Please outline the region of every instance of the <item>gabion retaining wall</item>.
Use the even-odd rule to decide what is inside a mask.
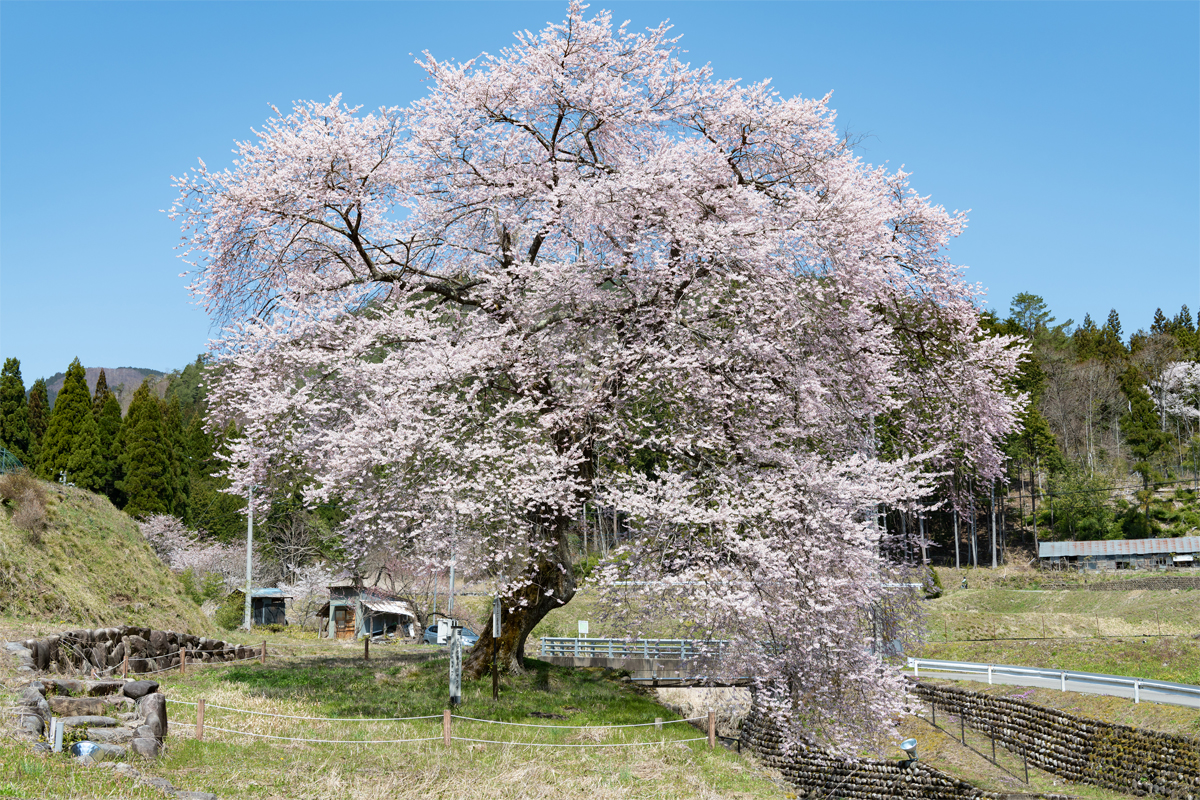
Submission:
[[[767,715],[754,708],[744,722],[740,740],[742,747],[751,750],[767,765],[780,771],[790,783],[811,797],[857,800],[888,800],[895,798],[938,800],[963,800],[967,798],[997,798],[1007,796],[985,792],[970,784],[919,762],[910,766],[902,766],[903,762],[866,760],[845,760],[813,747],[801,747],[784,756],[781,744],[781,736]]]
[[[128,652],[130,673],[145,673],[177,666],[180,662],[179,652],[181,647],[187,649],[189,661],[216,662],[240,660],[260,656],[261,649],[232,644],[223,641],[181,633],[129,626],[111,628],[70,630],[59,635],[8,643],[5,648],[18,658],[18,671],[56,672],[62,674],[86,674],[95,669],[101,674],[118,673]]]
[[[952,687],[917,683],[912,689],[919,698],[963,719],[966,725],[995,737],[997,743],[1018,754],[1027,750],[1030,764],[1076,783],[1086,783],[1140,796],[1151,794],[1190,800],[1200,800],[1200,739],[1145,730],[1083,718],[1014,698],[997,697]]]

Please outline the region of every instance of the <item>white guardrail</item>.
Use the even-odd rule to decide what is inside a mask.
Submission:
[[[915,677],[920,678],[923,670],[928,677],[972,680],[938,673],[958,673],[986,678],[987,684],[999,683],[1037,686],[1031,680],[1057,682],[1060,691],[1070,691],[1126,697],[1132,689],[1133,702],[1140,703],[1144,689],[1153,693],[1145,698],[1160,703],[1200,707],[1200,686],[1130,677],[1066,670],[1048,669],[992,664],[919,659],[908,657],[907,666],[912,669]]]
[[[653,639],[633,640],[602,638],[583,638],[545,637],[540,640],[539,653],[543,656],[609,658],[677,659],[683,660],[720,654],[728,644],[727,640]]]

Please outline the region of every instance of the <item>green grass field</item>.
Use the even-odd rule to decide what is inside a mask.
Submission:
[[[772,775],[723,746],[709,751],[703,731],[685,722],[629,728],[615,726],[679,719],[643,691],[605,670],[568,670],[530,659],[526,675],[503,677],[499,703],[491,700],[491,680],[464,681],[464,700],[456,715],[541,726],[534,728],[454,720],[453,736],[487,741],[442,743],[441,713],[446,706],[448,661],[432,646],[402,645],[374,648],[369,661],[363,661],[361,646],[329,644],[268,658],[268,663],[194,668],[184,677],[172,672],[159,677],[170,701],[171,733],[165,758],[144,768],[184,789],[216,792],[221,797],[272,798],[549,798],[587,796],[622,798],[776,798],[788,795]],[[66,758],[32,758],[26,744],[0,743],[0,797],[151,797],[128,781],[102,772],[74,767]],[[319,717],[394,717],[431,716],[435,719],[376,722],[330,722],[246,714],[220,709],[217,705],[272,714]],[[195,739],[195,701],[207,701],[205,740]],[[338,743],[285,741],[221,732],[217,728],[296,739],[322,739]],[[366,740],[434,738],[430,741],[367,745]],[[269,645],[279,653],[284,641]]]
[[[939,570],[946,592],[943,597],[927,602],[928,641],[919,655],[932,658],[1079,670],[1200,684],[1200,596],[1200,590],[1147,591],[1023,590],[1004,588],[1016,579],[1045,577],[1028,572],[1005,576],[979,570],[968,573],[970,589],[959,589],[960,574],[953,570]]]

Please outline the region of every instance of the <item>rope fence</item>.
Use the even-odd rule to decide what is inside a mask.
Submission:
[[[447,709],[440,715],[376,718],[352,717],[322,717],[273,713],[211,704],[208,708],[263,717],[327,723],[390,723],[442,719],[442,736],[375,739],[316,738],[309,736],[290,736],[228,728],[205,723],[206,702],[202,699],[196,702],[168,699],[168,703],[190,706],[196,708],[195,739],[202,742],[207,731],[271,740],[316,744],[349,744],[372,745],[414,743],[441,740],[447,748],[454,741],[473,743],[537,747],[584,748],[652,746],[673,743],[688,743],[707,740],[710,750],[716,746],[716,713],[710,712],[704,716],[665,721],[660,718],[651,722],[607,725],[584,725],[576,726],[510,722],[454,715]],[[453,735],[454,720],[470,724],[496,725],[556,731],[567,730],[605,735],[610,731],[653,727],[661,731],[667,725],[679,723],[695,723],[707,720],[707,736],[691,738],[650,741],[581,743],[496,740]],[[188,722],[171,721],[173,726],[191,726]]]

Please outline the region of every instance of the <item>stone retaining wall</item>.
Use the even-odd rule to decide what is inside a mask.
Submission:
[[[1193,800],[1200,798],[1200,739],[1145,730],[1083,718],[1014,698],[998,697],[952,687],[917,683],[912,689],[919,698],[963,719],[966,725],[995,737],[997,743],[1018,754],[1027,751],[1030,764],[1074,782],[1091,784],[1139,796],[1150,794]]]
[[[800,794],[816,798],[844,798],[848,800],[890,800],[894,798],[933,800],[964,800],[968,798],[998,798],[1003,796],[985,792],[970,784],[919,762],[909,765],[905,762],[843,759],[811,746],[800,747],[785,755],[780,734],[768,716],[753,708],[743,724],[740,740],[742,747],[754,752],[765,764],[782,772],[786,779],[800,790]]]
[[[1128,591],[1143,590],[1167,591],[1177,589],[1200,589],[1200,574],[1195,575],[1171,576],[1162,575],[1125,579],[1097,580],[1090,582],[1058,581],[1039,581],[1037,585],[1044,590]]]
[[[1108,581],[1087,584],[1086,588],[1092,591],[1113,591],[1154,590],[1161,591],[1177,589],[1200,589],[1200,575],[1192,576],[1160,576]]]
[[[74,630],[43,638],[6,643],[5,648],[18,659],[18,672],[56,672],[60,674],[90,674],[94,669],[102,675],[119,672],[128,652],[130,673],[144,673],[179,666],[181,647],[187,649],[189,661],[216,662],[240,660],[257,657],[261,654],[261,648],[246,647],[188,634],[130,626],[121,626],[112,628]]]

